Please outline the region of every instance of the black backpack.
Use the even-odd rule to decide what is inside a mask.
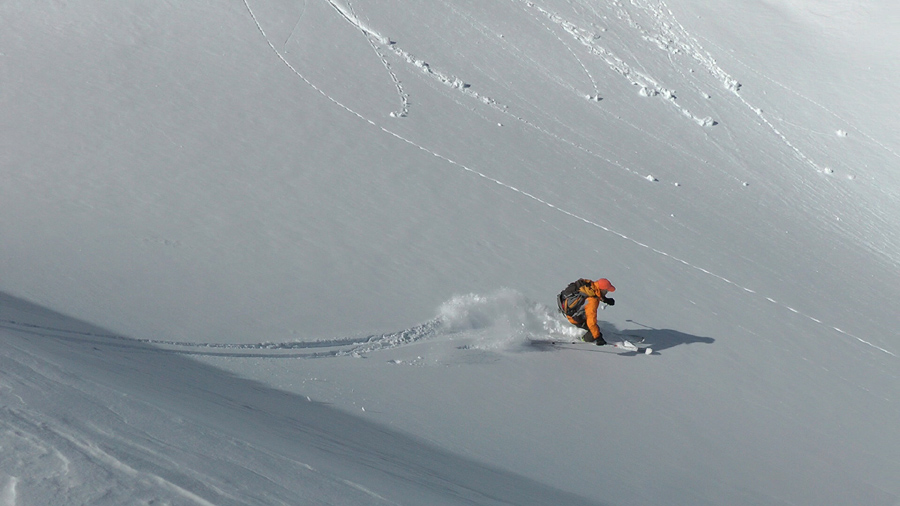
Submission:
[[[591,285],[593,281],[586,279],[581,279],[571,283],[558,295],[558,307],[560,312],[566,316],[578,320],[584,320],[584,303],[587,295],[580,291],[582,287]]]

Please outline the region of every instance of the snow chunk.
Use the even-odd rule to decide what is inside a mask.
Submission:
[[[467,83],[458,78],[454,78],[446,80],[446,84],[453,88],[458,89],[465,89],[470,87],[470,84]]]

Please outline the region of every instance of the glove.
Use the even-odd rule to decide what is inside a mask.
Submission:
[[[604,301],[604,303],[610,306],[616,305],[615,304],[615,300],[612,298],[606,298]]]
[[[608,344],[603,338],[602,333],[601,334],[594,342],[597,346],[602,346]]]

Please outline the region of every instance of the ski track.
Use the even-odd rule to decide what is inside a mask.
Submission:
[[[607,158],[575,142],[554,134],[526,119],[510,112],[504,105],[499,112],[523,124],[527,127],[568,145],[591,156],[639,177],[645,178],[647,173],[638,171],[622,165],[617,161]],[[714,170],[722,172],[719,168],[712,166],[709,161],[705,160],[690,152],[678,147],[657,135],[638,126],[606,108],[599,107],[595,109],[658,143],[697,161]],[[452,12],[467,21],[473,26],[481,26],[478,30],[486,37],[491,38],[498,37],[506,50],[517,58],[526,60],[536,67],[542,66],[501,35],[489,33],[483,23],[458,10],[452,5],[448,5]],[[557,81],[562,86],[588,101],[599,102],[602,98],[597,81],[587,68],[586,64],[562,38],[556,35],[561,44],[565,46],[587,75],[593,87],[593,94],[584,94],[566,83]],[[561,127],[569,130],[575,135],[580,137],[589,142],[582,134],[571,129],[571,126],[555,117],[551,119]],[[550,32],[556,34],[545,22],[541,20],[538,14],[528,11],[532,17]],[[491,121],[475,108],[469,108],[473,113],[489,122]],[[727,173],[725,174],[739,183],[744,182]],[[510,92],[518,96],[515,90],[511,88]],[[460,102],[455,102],[462,107],[467,107]],[[522,102],[527,102],[524,98],[520,97]],[[554,77],[547,74],[548,78]]]
[[[665,87],[654,78],[636,69],[609,49],[597,43],[595,34],[578,26],[574,23],[553,12],[548,11],[529,0],[512,0],[535,10],[561,28],[578,42],[587,47],[591,54],[599,57],[616,73],[629,80],[631,84],[639,87],[641,96],[652,97],[660,97],[684,116],[701,126],[708,127],[717,124],[710,116],[699,117],[686,108],[677,103],[674,91]],[[639,28],[639,25],[631,24],[635,26]],[[614,5],[619,3],[614,1]]]
[[[244,358],[322,358],[340,356],[351,356],[358,357],[371,352],[407,345],[437,335],[444,324],[439,317],[422,324],[401,331],[358,338],[342,338],[326,340],[247,343],[212,343],[146,339],[126,337],[121,335],[86,332],[12,320],[0,320],[0,328],[76,342],[101,344],[109,347],[130,349],[139,351],[206,356]],[[322,348],[324,351],[310,351]]]
[[[676,54],[687,54],[698,62],[747,108],[793,152],[795,156],[821,174],[830,175],[834,172],[833,168],[819,164],[793,143],[784,132],[775,125],[769,118],[792,126],[790,121],[772,114],[767,114],[760,108],[752,104],[740,94],[741,84],[727,72],[719,66],[715,59],[705,50],[696,37],[690,34],[678,20],[663,0],[659,0],[655,3],[645,0],[643,4],[637,0],[632,0],[632,4],[640,6],[652,14],[655,20],[656,37],[645,31],[644,38],[655,42],[659,48],[667,52],[671,62]],[[755,74],[782,88],[819,108],[873,143],[894,156],[899,156],[896,152],[850,123],[831,110],[820,103],[763,74],[741,61],[736,59],[739,64]],[[870,230],[861,233],[838,228],[839,233],[848,235],[856,241],[866,243],[870,250],[880,255],[893,265],[898,265],[891,252],[867,240],[871,235]],[[872,216],[872,220],[877,220],[886,225],[890,223],[890,219],[882,216]],[[896,196],[886,187],[882,186],[879,190],[887,195]],[[846,131],[842,130],[830,135],[846,135]],[[673,61],[673,68],[680,71]],[[720,51],[725,52],[721,47],[716,46]]]
[[[400,48],[397,44],[368,26],[356,15],[350,7],[344,7],[332,0],[326,0],[343,19],[365,34],[382,61],[383,65],[387,68],[405,106],[400,113],[390,113],[392,117],[402,117],[407,115],[409,98],[402,88],[402,84],[390,67],[384,54],[374,44],[379,43],[387,46],[401,60],[418,68],[423,75],[478,101],[503,115],[511,118],[527,127],[638,177],[647,178],[646,171],[636,170],[624,165],[620,162],[602,155],[585,146],[556,134],[526,118],[511,112],[509,106],[473,90],[470,84],[461,78],[438,70],[424,60]],[[579,64],[590,80],[594,89],[594,94],[585,94],[547,73],[548,77],[575,94],[590,101],[599,102],[601,98],[596,80],[584,63],[564,40],[557,35],[557,38]],[[694,155],[678,148],[605,109],[599,108],[601,112],[654,139],[707,165],[708,161],[700,159]],[[308,84],[332,101],[340,105],[352,113],[362,118],[360,114],[329,96],[311,83],[290,64],[285,59],[270,42],[272,48],[284,62]],[[658,86],[650,87],[645,83],[633,83],[642,87],[642,93],[648,96],[670,96],[674,102],[674,94]],[[577,37],[581,30],[575,25],[542,10],[540,11],[549,18]],[[698,118],[688,111],[682,110],[682,114],[689,117],[702,126],[710,126],[716,123],[710,118]],[[533,17],[552,34],[553,30],[533,12]],[[564,122],[553,116],[552,120],[564,128],[571,128]],[[520,51],[518,57],[528,59],[534,66],[540,67],[539,63],[526,56],[522,56]],[[477,109],[468,108],[481,117],[487,120]],[[451,10],[463,17],[468,17],[460,12],[451,6]],[[469,108],[457,100],[458,105]],[[582,41],[586,45],[592,47],[589,43]],[[622,65],[629,67],[624,61]],[[648,81],[655,81],[648,77]]]
[[[349,10],[341,7],[332,0],[326,0],[345,20],[367,35],[371,41],[379,41],[388,46],[397,57],[420,70],[422,75],[433,79],[445,86],[455,90],[528,127],[545,135],[634,175],[642,178],[647,177],[645,173],[628,167],[615,160],[605,157],[578,143],[562,137],[509,110],[509,106],[473,90],[470,84],[458,77],[438,70],[424,60],[402,49],[395,43],[367,26]],[[401,136],[364,117],[359,113],[330,96],[312,83],[287,61],[283,54],[279,52],[268,38],[251,9],[247,0],[244,3],[271,48],[284,63],[307,84],[331,101],[355,115],[386,132],[404,141],[409,142]],[[570,128],[557,118],[552,119],[565,128]],[[594,100],[597,98],[588,95],[587,98]],[[458,101],[459,106],[467,107]],[[568,88],[572,91],[578,92],[572,88]]]
[[[256,27],[272,51],[293,73],[314,90],[331,102],[370,125],[397,139],[468,173],[553,209],[583,223],[611,234],[690,268],[701,272],[755,296],[756,291],[692,263],[644,243],[625,234],[588,219],[558,206],[522,189],[510,185],[419,144],[377,123],[334,98],[307,78],[285,58],[269,38],[250,5],[249,0],[242,0]],[[771,298],[765,297],[769,302],[867,346],[894,357],[899,355],[858,336],[826,323],[812,316],[798,311],[785,304]],[[720,76],[727,87],[748,107],[755,110],[761,119],[765,119],[761,110],[755,108],[739,95],[739,83],[715,64],[715,60],[704,51],[698,49],[694,56],[699,60],[708,64],[708,70],[714,75]],[[326,0],[346,19],[377,39],[384,41],[384,37],[371,30],[346,11],[341,9],[331,0]],[[478,98],[486,105],[504,110],[493,101],[474,92],[468,91],[472,96]],[[814,163],[794,146],[766,120],[765,121],[807,162]],[[426,63],[413,59],[409,54],[407,60],[412,60],[426,72],[430,71]],[[465,92],[469,86],[456,79],[452,83],[458,88]],[[534,125],[533,127],[559,139],[560,138]],[[680,25],[672,16],[671,23]],[[406,53],[395,47],[394,52]],[[625,168],[630,172],[637,174],[638,172]],[[636,0],[631,0],[636,5],[640,5]],[[609,161],[615,165],[622,166],[617,163]]]
[[[820,173],[829,173],[828,169],[820,165],[807,155],[767,118],[762,109],[752,104],[740,94],[741,83],[719,66],[716,60],[703,47],[696,38],[687,31],[664,1],[646,2],[631,0],[631,4],[647,13],[653,19],[654,31],[649,31],[636,21],[620,0],[610,0],[617,16],[640,34],[642,38],[665,52],[674,69],[680,73],[699,93],[706,94],[674,64],[675,56],[685,54],[697,62],[744,106],[755,114],[758,120],[772,132],[801,160]],[[663,86],[651,76],[639,72],[609,49],[599,45],[592,34],[555,13],[545,10],[529,0],[513,0],[524,4],[539,11],[587,47],[594,54],[603,58],[613,71],[631,80],[632,84],[641,87],[640,93],[644,96],[661,96],[684,115],[701,126],[713,126],[718,123],[710,117],[699,117],[677,103],[675,93]],[[891,149],[881,145],[895,154]]]
[[[389,47],[393,44],[389,39],[382,37],[375,32],[367,28],[354,12],[351,4],[347,2],[346,10],[331,0],[327,0],[330,5],[343,17],[352,25],[358,29],[365,35],[368,42],[375,53],[388,73],[400,98],[401,107],[399,111],[389,113],[391,117],[406,117],[409,113],[409,98],[396,74],[393,71],[384,53],[382,53],[378,46],[378,42]]]
[[[732,59],[737,63],[749,71],[811,104],[817,107],[865,138],[888,153],[900,159],[900,153],[899,153],[884,143],[878,140],[857,126],[849,122],[829,108],[817,101],[755,69],[743,61],[732,55]],[[723,49],[704,37],[700,36],[708,43],[721,50]],[[847,136],[845,131],[842,136]],[[788,121],[782,119],[786,124]],[[833,135],[831,132],[826,135]]]
[[[294,26],[282,45],[282,50],[287,54],[287,45],[293,37],[302,20],[305,15],[307,6],[308,6],[307,0],[303,0],[303,8]]]
[[[669,53],[670,60],[674,55],[683,51],[695,60],[712,76],[720,81],[724,87],[746,107],[756,115],[757,119],[776,135],[798,158],[806,163],[819,173],[828,173],[828,169],[820,165],[790,141],[790,139],[769,120],[763,110],[746,100],[740,93],[741,83],[719,66],[716,60],[703,47],[696,38],[687,31],[664,1],[660,0],[656,2],[632,0],[632,4],[645,10],[654,18],[657,31],[657,36],[646,35],[645,39],[654,41],[660,49]],[[614,0],[614,3],[621,5],[620,0]]]
[[[581,68],[583,72],[589,79],[594,93],[586,95],[584,98],[597,101],[601,100],[598,83],[583,61],[578,56],[572,48],[572,47],[538,16],[531,12],[533,18],[545,28],[549,32],[554,35],[561,45],[565,47],[568,53],[571,55]],[[576,89],[567,83],[561,81],[559,84],[577,93]]]
[[[580,331],[567,335],[568,326],[554,317],[556,310],[540,304],[531,303],[515,292],[503,291],[496,294],[485,296],[471,294],[454,298],[448,303],[452,306],[462,306],[456,311],[451,310],[425,323],[405,330],[359,338],[332,339],[328,340],[248,343],[216,343],[145,339],[128,337],[120,335],[63,328],[9,319],[0,320],[0,328],[16,332],[85,345],[102,346],[107,349],[121,349],[137,352],[228,358],[265,358],[312,359],[346,356],[360,358],[375,352],[398,348],[426,340],[483,328],[480,324],[470,328],[469,311],[482,311],[484,307],[513,294],[513,306],[530,313],[541,324],[523,335],[528,336],[555,332],[569,340],[578,338]],[[640,336],[603,328],[605,333],[626,340],[630,337],[640,340]],[[324,351],[307,351],[314,349],[324,349]],[[26,404],[20,397],[16,396],[21,403]],[[0,388],[6,387],[0,382]]]

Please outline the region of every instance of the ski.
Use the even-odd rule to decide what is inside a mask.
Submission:
[[[614,347],[641,354],[652,354],[652,348],[648,347],[640,347],[634,344],[627,340],[620,343],[611,343]]]
[[[630,352],[634,352],[637,354],[643,354],[650,355],[654,351],[649,347],[640,347],[628,341],[608,343],[606,344],[618,349]],[[550,345],[588,345],[597,346],[593,343],[582,341],[571,341],[551,340],[549,341],[531,341],[534,343],[539,343],[544,342]],[[602,350],[603,346],[598,347]]]

